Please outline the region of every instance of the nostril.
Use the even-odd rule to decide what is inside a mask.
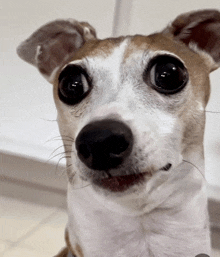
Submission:
[[[91,150],[89,148],[86,144],[80,144],[78,150],[78,152],[80,152],[82,156],[86,159],[88,159],[89,158],[91,154]]]

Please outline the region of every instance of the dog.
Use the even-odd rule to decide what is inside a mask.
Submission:
[[[59,128],[67,155],[68,193],[68,223],[66,229],[66,237],[67,247],[56,256],[81,257],[154,257],[178,257],[210,256],[211,252],[206,185],[204,171],[204,157],[203,142],[205,122],[205,110],[210,94],[209,74],[220,66],[220,13],[216,10],[199,10],[180,15],[162,31],[147,36],[139,35],[102,39],[98,39],[94,28],[86,22],[79,22],[72,19],[54,21],[43,26],[35,32],[17,48],[18,55],[24,60],[37,67],[41,74],[52,84]]]

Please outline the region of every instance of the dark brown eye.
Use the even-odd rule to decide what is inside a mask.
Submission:
[[[69,105],[74,105],[82,101],[88,94],[91,90],[91,81],[85,70],[78,66],[74,65],[69,65],[62,71],[59,77],[58,93],[60,100]]]
[[[160,93],[165,94],[174,94],[180,91],[184,88],[188,81],[188,73],[185,67],[181,61],[174,57],[166,55],[161,55],[163,56],[158,56],[153,59],[149,64],[149,65],[145,71],[143,77],[145,82],[151,86]]]

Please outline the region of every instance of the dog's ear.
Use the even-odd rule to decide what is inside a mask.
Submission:
[[[96,38],[96,33],[93,27],[87,23],[83,22],[78,22],[72,19],[67,20],[57,20],[52,22],[45,25],[40,28],[35,32],[26,40],[20,44],[17,50],[18,55],[24,60],[33,65],[37,67],[42,74],[48,81],[52,83],[53,77],[53,71],[58,67],[62,65],[87,41]]]
[[[207,53],[212,57],[213,61],[213,67],[209,67],[213,70],[220,66],[220,12],[216,10],[201,10],[199,11],[191,12],[183,14],[179,16],[166,28],[162,32],[162,33],[171,35],[173,37],[177,40],[181,41],[191,48],[195,50],[201,50]]]

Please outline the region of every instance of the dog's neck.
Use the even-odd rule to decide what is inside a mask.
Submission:
[[[205,182],[204,178],[198,169],[187,162],[183,162],[168,176],[158,174],[145,186],[145,190],[137,192],[125,197],[103,197],[93,189],[90,185],[83,188],[77,188],[69,183],[68,193],[69,217],[68,230],[71,246],[80,245],[85,256],[155,256],[161,256],[161,249],[163,249],[163,256],[178,256],[178,253],[186,252],[186,257],[193,256],[202,253],[210,254],[209,234],[208,230],[207,205]],[[202,158],[199,167],[203,166]],[[184,237],[185,243],[182,242]],[[192,248],[189,246],[193,244]]]

